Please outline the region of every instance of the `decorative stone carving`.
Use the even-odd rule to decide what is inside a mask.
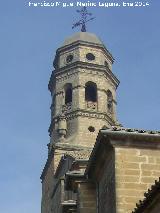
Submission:
[[[70,112],[72,109],[72,103],[69,103],[62,106],[62,111],[63,113],[68,112]]]
[[[90,110],[95,110],[96,112],[97,108],[97,102],[87,101],[86,104],[86,108]]]

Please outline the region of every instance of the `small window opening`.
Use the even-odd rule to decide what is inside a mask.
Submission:
[[[91,53],[87,53],[86,56],[87,59],[90,60],[95,60],[95,56]]]
[[[65,104],[68,104],[72,102],[72,85],[71,84],[67,84],[65,90]]]
[[[97,87],[95,83],[91,82],[87,82],[86,84],[85,91],[85,99],[86,101],[97,102]]]
[[[92,126],[89,126],[88,129],[90,132],[94,132],[95,130],[96,129]]]

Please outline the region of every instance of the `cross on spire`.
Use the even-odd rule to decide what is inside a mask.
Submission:
[[[87,16],[93,16],[91,15],[93,14],[88,12],[86,7],[84,7],[80,10],[76,10],[79,14],[80,12],[81,18],[78,22],[77,21],[74,25],[73,23],[72,29],[78,26],[81,26],[81,30],[82,32],[86,32],[86,23],[94,19],[94,17],[87,19]]]

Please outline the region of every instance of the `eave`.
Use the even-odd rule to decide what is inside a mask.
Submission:
[[[123,128],[115,127],[110,128],[112,129],[101,129],[97,137],[95,145],[91,154],[89,160],[87,167],[85,171],[85,175],[89,175],[87,174],[93,169],[97,151],[101,145],[102,142],[106,143],[108,146],[117,147],[130,147],[154,149],[160,149],[160,131],[151,131],[139,129]]]

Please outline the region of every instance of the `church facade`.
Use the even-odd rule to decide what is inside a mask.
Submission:
[[[41,176],[42,184],[42,192],[41,213],[70,213],[68,212],[87,213],[128,213],[133,211],[140,199],[143,199],[143,195],[160,176],[160,132],[123,128],[117,120],[116,113],[116,91],[119,84],[119,81],[112,71],[112,66],[114,59],[110,52],[96,35],[86,32],[79,32],[68,38],[67,38],[61,47],[57,49],[55,58],[53,63],[54,69],[51,75],[48,86],[52,99],[51,108],[51,123],[49,128],[50,142],[48,145],[48,158]]]

